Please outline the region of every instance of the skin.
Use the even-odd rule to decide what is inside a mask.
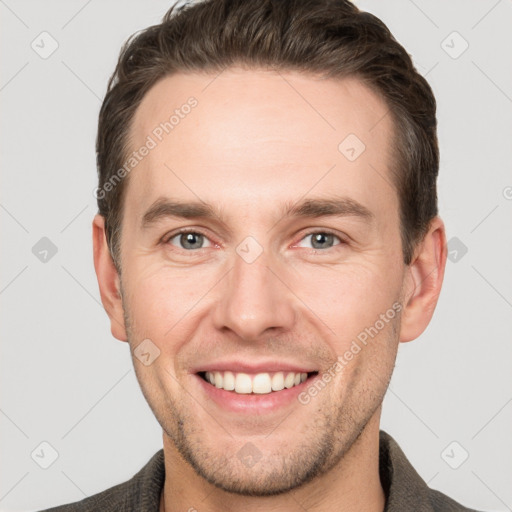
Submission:
[[[155,127],[192,95],[199,103],[131,172],[126,192],[121,241],[122,275],[117,273],[106,244],[103,218],[97,215],[93,222],[94,259],[102,301],[111,321],[112,335],[134,348],[147,337],[160,349],[160,356],[147,367],[134,358],[136,374],[144,394],[163,429],[166,478],[161,509],[167,510],[249,511],[296,510],[301,506],[310,511],[382,511],[386,502],[378,471],[380,409],[394,366],[398,344],[417,338],[429,325],[441,288],[446,260],[446,239],[443,221],[436,216],[409,266],[403,264],[400,236],[398,198],[390,177],[392,122],[383,101],[356,79],[326,80],[301,74],[231,68],[219,74],[177,74],[163,79],[149,91],[138,108],[131,129],[133,150],[141,146]],[[297,403],[262,416],[228,412],[207,398],[191,368],[235,355],[247,361],[267,358],[308,363],[322,372],[330,368],[358,336],[398,301],[403,309],[307,404]],[[326,198],[335,195],[356,200],[373,213],[372,223],[353,215],[311,218],[283,217],[283,206],[307,198]],[[216,219],[163,218],[143,229],[142,216],[157,199],[164,197],[185,201],[203,201],[219,209]],[[339,143],[352,132],[367,148],[353,163],[337,150]],[[248,236],[255,238],[264,252],[249,265],[235,249]],[[255,446],[262,456],[252,468],[243,464],[237,454],[248,442]],[[206,236],[191,250],[175,231],[183,226]],[[337,236],[316,246],[309,234],[329,230]]]

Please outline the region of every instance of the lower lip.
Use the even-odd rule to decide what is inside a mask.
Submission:
[[[239,413],[255,414],[272,412],[287,406],[294,402],[300,403],[297,397],[303,391],[318,377],[318,373],[310,376],[303,382],[291,388],[286,388],[280,391],[263,394],[239,394],[233,391],[228,391],[218,388],[207,382],[196,373],[195,376],[204,391],[217,405],[226,410]]]

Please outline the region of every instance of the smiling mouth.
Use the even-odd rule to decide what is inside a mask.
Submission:
[[[199,372],[197,375],[214,387],[238,394],[268,394],[277,392],[297,386],[304,382],[308,379],[317,375],[318,371],[305,373],[283,371],[281,372],[269,372],[254,374],[226,371],[207,372]]]

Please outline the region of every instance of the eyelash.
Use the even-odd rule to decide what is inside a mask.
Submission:
[[[311,248],[312,251],[318,252],[326,252],[330,249],[334,249],[340,245],[344,245],[348,242],[339,235],[333,231],[325,228],[307,232],[299,241],[300,242],[309,236],[317,234],[322,234],[331,235],[338,239],[340,243],[335,245],[334,246],[324,250],[320,249]],[[187,234],[197,234],[201,235],[209,240],[208,236],[200,230],[185,228],[181,230],[173,233],[167,236],[163,237],[162,242],[165,244],[169,244],[171,240],[175,238],[180,235]],[[192,253],[199,251],[204,248],[198,249],[188,250],[181,248],[175,247],[185,252]]]

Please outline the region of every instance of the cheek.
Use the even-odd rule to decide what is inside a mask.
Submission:
[[[361,262],[329,268],[322,267],[306,272],[297,272],[301,282],[298,295],[302,298],[307,307],[321,318],[330,327],[336,332],[338,339],[351,335],[357,334],[357,331],[375,323],[379,319],[379,315],[386,312],[398,298],[401,282],[395,266],[390,265],[387,269],[382,269],[382,263],[376,264],[369,262]]]
[[[201,300],[212,286],[210,282],[212,271],[209,277],[199,274],[193,269],[171,269],[160,266],[153,268],[149,265],[142,265],[138,268],[132,267],[130,275],[135,277],[128,284],[129,309],[133,327],[137,334],[150,338],[157,344],[178,336],[183,331],[199,309]]]

